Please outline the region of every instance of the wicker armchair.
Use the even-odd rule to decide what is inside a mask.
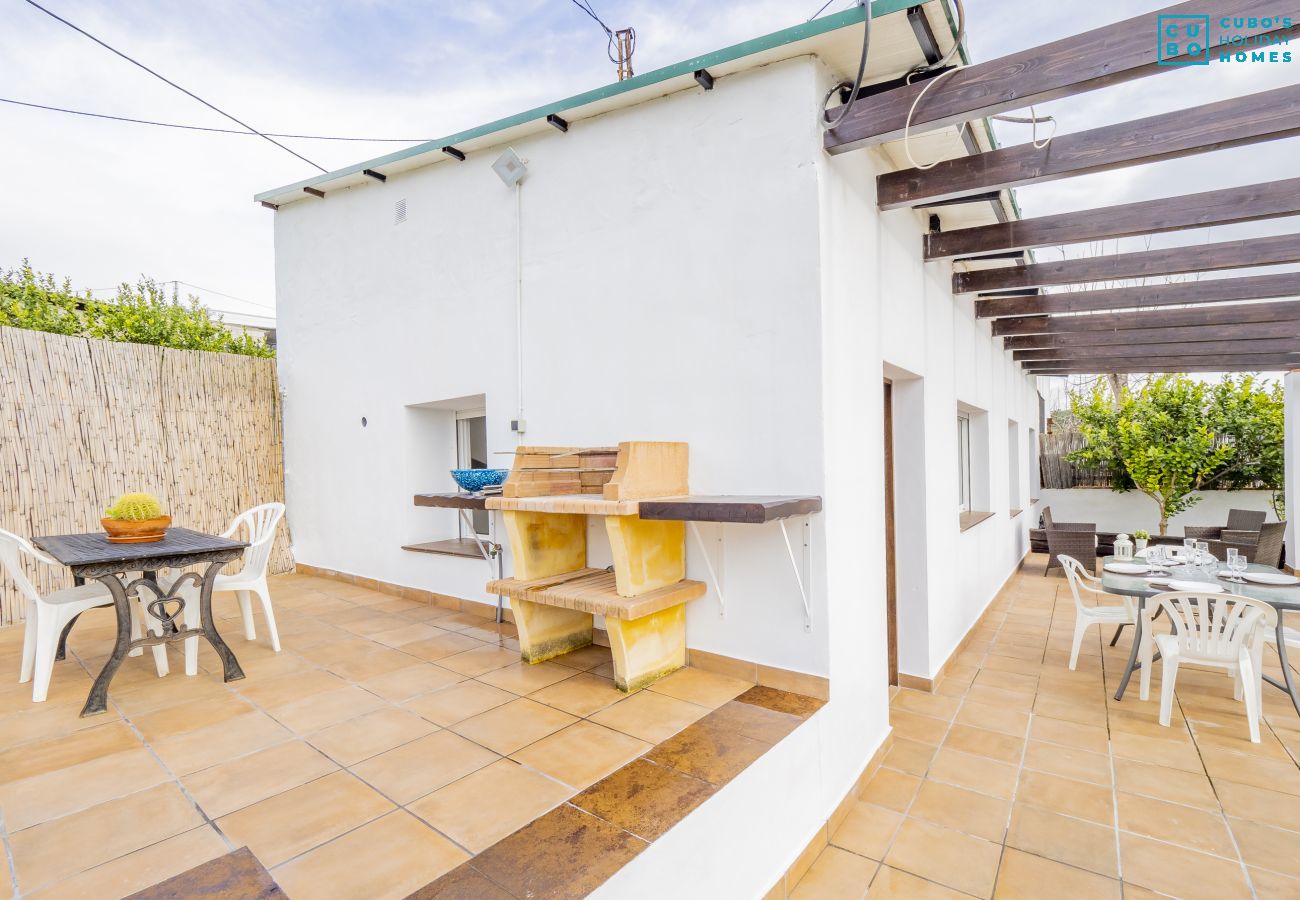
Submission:
[[[1184,531],[1185,537],[1201,540],[1232,540],[1240,536],[1225,537],[1223,533],[1229,531],[1258,533],[1267,518],[1267,513],[1248,510],[1230,509],[1226,526],[1185,526]]]
[[[1045,528],[1048,547],[1049,558],[1043,575],[1048,574],[1053,567],[1061,568],[1060,557],[1065,556],[1076,559],[1087,573],[1094,574],[1096,570],[1097,554],[1097,533],[1095,523],[1054,523]]]
[[[1225,528],[1221,530],[1222,540],[1207,540],[1210,552],[1222,561],[1226,558],[1226,551],[1231,548],[1245,555],[1249,562],[1280,568],[1283,555],[1283,544],[1286,522],[1263,524],[1258,531],[1233,531]]]

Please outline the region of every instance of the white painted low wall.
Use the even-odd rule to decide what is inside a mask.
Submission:
[[[1032,524],[1036,528],[1043,508],[1050,506],[1054,520],[1068,522],[1095,522],[1099,531],[1130,532],[1143,528],[1154,534],[1158,533],[1159,512],[1154,500],[1137,491],[1119,493],[1103,488],[1075,488],[1071,489],[1041,489],[1039,503],[1031,509]],[[1271,504],[1271,492],[1258,490],[1196,492],[1201,500],[1190,509],[1172,518],[1169,524],[1168,534],[1182,535],[1184,525],[1211,526],[1225,524],[1229,509],[1248,509],[1268,512],[1268,521],[1276,521]]]

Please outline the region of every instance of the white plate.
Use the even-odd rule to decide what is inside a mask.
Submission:
[[[1282,586],[1287,586],[1300,584],[1300,578],[1281,573],[1253,572],[1247,571],[1242,573],[1242,577],[1249,582],[1265,585]]]
[[[1197,593],[1220,593],[1226,589],[1221,585],[1207,582],[1171,579],[1152,579],[1148,582],[1155,587],[1166,587],[1170,590],[1175,591]]]
[[[1144,574],[1150,570],[1150,566],[1145,563],[1133,563],[1111,562],[1104,565],[1104,569],[1113,573],[1131,575]]]

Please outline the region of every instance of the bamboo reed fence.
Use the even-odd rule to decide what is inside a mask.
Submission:
[[[99,531],[102,511],[121,493],[140,490],[157,495],[176,525],[214,533],[224,531],[235,514],[259,503],[284,499],[281,416],[275,360],[97,340],[0,327],[0,528],[25,536]],[[23,603],[9,576],[0,575],[0,626],[23,621]],[[31,564],[26,572],[42,593],[72,584],[68,570]],[[269,570],[277,574],[293,569],[287,524],[278,531]]]

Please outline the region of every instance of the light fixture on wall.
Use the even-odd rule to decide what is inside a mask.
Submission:
[[[505,186],[512,187],[521,182],[527,173],[527,167],[524,160],[519,157],[512,148],[508,148],[493,164],[492,169],[501,180]]]

